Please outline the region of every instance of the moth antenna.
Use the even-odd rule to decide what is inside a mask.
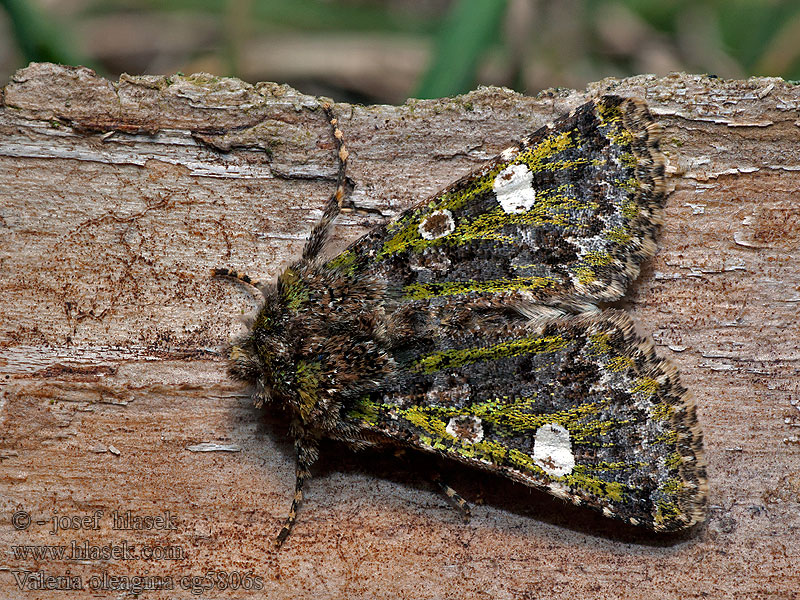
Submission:
[[[331,126],[336,147],[338,163],[337,184],[334,192],[326,203],[321,219],[313,228],[303,252],[303,259],[310,260],[319,255],[331,231],[333,222],[342,210],[342,203],[346,194],[346,173],[347,159],[349,155],[343,140],[343,134],[338,125],[338,121],[329,102],[322,103],[322,108]]]
[[[262,282],[254,280],[247,275],[239,272],[234,269],[222,268],[215,268],[212,272],[212,276],[226,278],[242,283],[249,289],[254,292],[264,300],[264,294],[261,288],[263,286]]]

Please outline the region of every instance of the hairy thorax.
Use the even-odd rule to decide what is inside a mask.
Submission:
[[[292,413],[294,427],[316,436],[346,439],[355,432],[349,431],[344,435],[336,435],[343,428],[342,415],[353,400],[376,392],[390,380],[397,367],[390,351],[402,339],[408,340],[409,326],[401,311],[393,311],[387,300],[386,282],[379,277],[343,278],[339,272],[319,263],[302,261],[283,271],[275,284],[263,290],[265,300],[248,335],[232,347],[233,374],[255,385],[258,400],[276,403]]]

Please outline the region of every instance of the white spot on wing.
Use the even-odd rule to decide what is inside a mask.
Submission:
[[[440,210],[432,213],[418,225],[418,230],[422,238],[428,240],[433,240],[447,235],[451,233],[455,230],[455,222],[452,213],[448,210]]]
[[[575,461],[571,446],[570,436],[567,429],[557,423],[549,423],[539,428],[535,435],[533,457],[534,462],[550,475],[555,476],[564,476],[571,473],[575,465]]]
[[[526,212],[533,207],[535,200],[535,192],[532,185],[533,175],[526,165],[516,164],[508,167],[498,174],[493,184],[493,189],[501,206],[506,213],[517,214]]]
[[[514,157],[518,150],[514,145],[503,150],[500,155],[501,159],[505,161],[510,161]]]
[[[481,418],[473,416],[462,416],[451,417],[446,427],[446,432],[460,441],[472,444],[480,442],[484,437]]]

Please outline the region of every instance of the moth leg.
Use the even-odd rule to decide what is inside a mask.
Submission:
[[[338,121],[333,112],[331,105],[327,102],[322,104],[322,108],[332,128],[337,154],[338,163],[337,182],[336,189],[327,202],[323,211],[322,217],[312,230],[303,252],[303,259],[312,259],[320,253],[329,234],[334,220],[342,210],[342,203],[346,193],[346,167],[349,154],[344,144],[342,131],[338,128]]]
[[[252,289],[259,295],[263,297],[263,293],[261,290],[262,282],[254,280],[247,275],[239,272],[234,269],[222,268],[216,268],[212,270],[212,276],[217,277],[221,277],[233,280],[241,283]]]
[[[279,548],[288,537],[296,520],[297,513],[303,500],[303,487],[306,480],[310,478],[310,467],[316,460],[318,456],[318,446],[316,441],[310,441],[306,438],[298,438],[295,442],[295,446],[297,458],[296,467],[296,479],[295,492],[289,512],[284,524],[275,541],[275,546]]]
[[[440,490],[448,504],[457,511],[465,522],[469,522],[471,518],[471,509],[467,501],[451,487],[443,481],[441,475],[438,471],[427,473],[427,478]],[[397,447],[394,453],[397,458],[407,461],[408,459],[405,449]]]
[[[296,520],[296,515],[303,498],[303,494],[302,490],[306,477],[301,475],[298,470],[296,478],[296,484],[295,493],[289,513],[282,528],[277,537],[275,543],[275,547],[280,547],[286,539],[287,539]]]
[[[432,475],[431,479],[437,486],[444,495],[448,503],[460,513],[462,518],[465,522],[469,522],[471,515],[471,510],[469,505],[466,500],[462,497],[452,488],[442,480],[439,473]]]

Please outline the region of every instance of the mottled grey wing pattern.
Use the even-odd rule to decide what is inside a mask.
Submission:
[[[435,347],[403,365],[402,374],[390,386],[351,405],[347,417],[392,439],[486,468],[498,469],[513,478],[579,504],[586,504],[615,517],[656,530],[674,530],[688,527],[702,518],[705,478],[699,456],[701,439],[693,410],[672,366],[656,356],[650,343],[638,337],[628,316],[621,312],[609,310],[599,315],[558,318],[537,329],[524,321],[508,322],[495,328],[455,326],[439,339]]]
[[[499,470],[516,480],[658,532],[685,528],[703,519],[706,489],[701,440],[693,409],[673,367],[656,356],[651,343],[636,335],[629,317],[617,310],[565,316],[543,305],[581,311],[596,303],[618,299],[638,274],[641,261],[652,254],[663,198],[663,162],[658,150],[657,129],[642,103],[605,96],[583,106],[451,186],[431,200],[404,212],[397,220],[370,233],[325,266],[345,277],[380,280],[397,300],[387,319],[413,323],[406,334],[386,343],[397,371],[377,388],[344,405],[341,419],[377,434],[474,465]]]
[[[640,262],[654,253],[654,239],[663,200],[663,162],[657,148],[656,129],[644,105],[636,101],[607,96],[587,104],[537,132],[431,199],[409,210],[388,225],[379,227],[328,263],[328,267],[354,277],[377,272],[409,300],[522,292],[535,302],[564,304],[616,300],[638,274]]]

